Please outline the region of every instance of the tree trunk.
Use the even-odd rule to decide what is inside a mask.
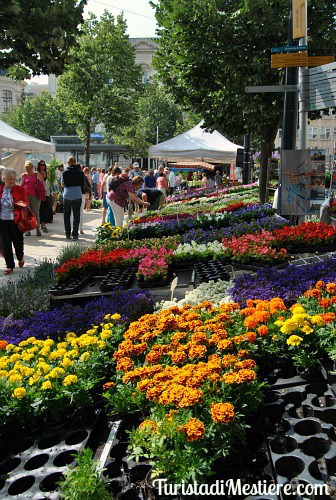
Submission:
[[[262,132],[260,165],[259,186],[259,198],[261,203],[265,203],[266,199],[267,181],[268,176],[267,174],[268,164],[268,160],[272,155],[272,151],[279,125],[278,123],[271,126],[264,125]]]
[[[85,165],[86,167],[90,167],[90,138],[91,132],[90,123],[90,119],[86,124],[85,138],[84,143]]]

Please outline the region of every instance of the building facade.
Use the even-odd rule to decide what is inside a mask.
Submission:
[[[22,97],[25,84],[22,82],[15,82],[7,78],[6,77],[6,70],[0,70],[0,115],[10,110],[13,106],[17,106],[19,104]]]

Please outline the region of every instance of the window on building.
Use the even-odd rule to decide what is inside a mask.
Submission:
[[[2,90],[2,111],[5,112],[9,110],[12,107],[13,103],[13,99],[12,92],[8,90]]]
[[[331,128],[329,127],[321,127],[320,134],[320,139],[323,140],[330,140],[331,138]]]
[[[142,82],[143,84],[147,84],[149,79],[149,73],[148,71],[144,71],[142,77]]]
[[[308,138],[309,140],[316,139],[317,139],[318,131],[317,127],[308,127]]]

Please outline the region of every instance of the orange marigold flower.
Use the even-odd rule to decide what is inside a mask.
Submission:
[[[325,323],[330,323],[334,321],[336,316],[335,313],[331,312],[329,312],[321,315]]]
[[[317,280],[315,287],[318,289],[322,289],[326,286],[325,285],[324,281],[320,280],[318,282]]]
[[[253,332],[247,332],[246,331],[245,336],[251,343],[254,343],[257,337],[255,333]]]
[[[148,389],[149,388],[153,386],[154,382],[151,380],[146,379],[137,383],[137,387],[136,385],[137,390],[138,390],[143,393],[144,391],[145,393]]]
[[[132,369],[134,365],[134,363],[130,358],[126,357],[124,357],[119,360],[116,366],[116,370],[119,371],[126,372]]]
[[[5,349],[8,344],[8,342],[4,340],[0,340],[0,347],[1,351],[3,349]]]
[[[222,367],[226,368],[231,366],[231,365],[236,363],[238,360],[236,356],[234,355],[229,354],[224,356],[223,355],[222,362]]]
[[[188,422],[178,429],[181,432],[186,434],[187,436],[187,440],[190,442],[196,441],[196,440],[204,438],[205,430],[204,424],[199,420],[194,418],[190,418]]]
[[[155,421],[148,419],[144,421],[139,425],[139,430],[142,430],[148,433],[150,433],[157,430],[157,424]]]
[[[246,350],[240,349],[237,354],[239,358],[247,358],[245,357],[249,356],[249,351],[245,349]]]
[[[260,336],[264,336],[268,334],[269,330],[267,326],[266,325],[262,325],[258,327],[257,331]]]
[[[219,350],[227,350],[232,349],[233,345],[231,340],[227,339],[224,339],[219,342],[218,342],[217,346]]]
[[[259,321],[259,319],[254,315],[253,315],[245,318],[244,322],[244,326],[245,326],[248,328],[254,328],[258,325]]]
[[[253,315],[253,314],[255,311],[254,307],[250,307],[242,309],[239,312],[240,315],[244,316],[248,316]]]
[[[233,421],[235,417],[234,407],[232,404],[228,403],[213,403],[210,408],[210,411],[212,419],[215,423],[219,423],[226,424]]]
[[[333,296],[332,298],[332,302],[333,304],[336,303],[336,296]]]
[[[310,291],[310,296],[316,298],[316,299],[320,299],[322,295],[321,291],[317,289],[313,289],[311,290]]]
[[[116,385],[114,382],[108,382],[103,385],[103,390],[105,390],[103,391],[108,390]]]
[[[188,407],[193,405],[199,402],[202,402],[203,398],[203,393],[200,389],[192,388],[184,388],[183,391],[183,395],[177,405],[180,408]]]
[[[220,380],[220,375],[217,373],[215,372],[208,375],[208,380],[210,380],[212,382],[216,382]]]
[[[245,341],[246,340],[244,336],[242,335],[238,335],[233,337],[233,342],[236,344],[238,344]]]
[[[146,356],[146,363],[149,364],[156,364],[160,361],[161,357],[161,353],[158,351],[150,351]]]
[[[330,306],[332,303],[330,299],[326,298],[322,298],[319,302],[319,304],[322,308],[326,309],[326,308],[330,307]]]
[[[172,354],[172,355],[171,359],[173,364],[179,364],[184,363],[187,359],[187,357],[184,351],[179,350]]]
[[[255,367],[256,366],[256,362],[252,359],[246,359],[241,361],[240,361],[235,364],[235,371],[241,370],[244,369],[251,369]]]
[[[188,355],[190,359],[196,359],[204,357],[207,351],[207,350],[206,346],[202,345],[192,345],[189,350]]]
[[[160,397],[163,391],[163,384],[159,384],[149,389],[148,389],[146,393],[146,398],[151,401],[156,400]]]
[[[197,308],[199,309],[203,308],[202,309],[212,310],[213,306],[211,302],[209,301],[204,301],[199,304],[198,304]]]
[[[225,373],[222,378],[223,381],[228,385],[230,385],[236,383],[238,380],[237,374],[232,371]]]
[[[207,336],[205,333],[201,332],[197,332],[191,336],[191,341],[194,343],[202,343],[202,344],[207,342]]]
[[[238,383],[249,383],[255,380],[256,378],[256,374],[253,370],[249,369],[242,369],[237,372],[237,379]]]
[[[335,295],[336,293],[336,284],[332,282],[333,283],[328,283],[326,286],[326,288],[327,292],[333,295]]]

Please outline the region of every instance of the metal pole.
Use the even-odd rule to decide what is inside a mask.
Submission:
[[[309,96],[309,75],[307,67],[299,67],[299,87],[300,91],[299,114],[299,149],[307,149],[308,145],[307,133],[308,125]],[[307,23],[306,21],[305,30],[305,36],[299,39],[299,46],[307,44]],[[305,0],[305,9],[306,15],[305,17],[307,21],[307,0]]]
[[[281,148],[279,175],[278,200],[277,212],[280,216],[281,210],[282,186],[282,150],[294,150],[296,146],[297,123],[298,119],[298,96],[297,92],[286,92],[284,98],[283,121],[282,127]],[[292,0],[289,0],[288,36],[287,37],[287,46],[294,46],[293,33],[293,17]],[[294,67],[286,68],[286,85],[298,84],[298,69]]]
[[[156,133],[157,137],[157,145],[159,142],[159,128],[157,125],[157,131],[156,129],[157,135]]]

